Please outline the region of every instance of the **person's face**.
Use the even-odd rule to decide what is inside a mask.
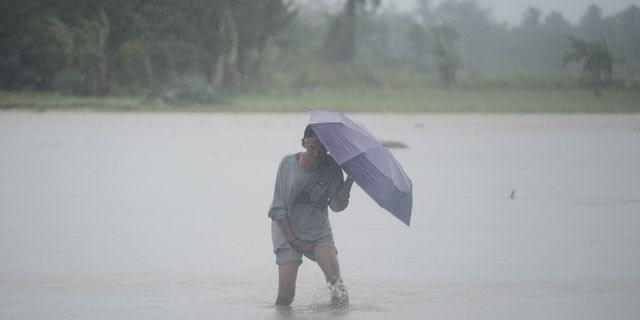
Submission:
[[[303,138],[303,146],[306,150],[306,153],[309,159],[314,165],[318,165],[322,163],[327,155],[327,151],[323,144],[322,144],[318,138],[315,137]]]

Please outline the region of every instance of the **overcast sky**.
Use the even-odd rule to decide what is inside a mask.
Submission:
[[[577,22],[590,4],[595,4],[602,8],[605,16],[622,11],[633,4],[640,7],[640,0],[476,0],[482,7],[490,9],[494,18],[500,22],[505,21],[511,24],[517,24],[521,21],[522,14],[528,6],[533,6],[542,10],[544,15],[554,10],[562,13],[566,19],[573,23]],[[416,0],[382,0],[383,6],[387,7],[391,6],[403,11],[409,10],[415,7]],[[341,4],[345,0],[323,0],[331,4]],[[434,6],[443,1],[441,0],[431,0]],[[296,2],[313,2],[318,0],[296,0]]]

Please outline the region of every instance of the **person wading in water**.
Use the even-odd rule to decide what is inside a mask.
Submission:
[[[273,199],[268,215],[272,220],[271,231],[274,251],[279,272],[279,284],[276,305],[290,305],[294,299],[298,269],[301,264],[303,255],[318,264],[329,284],[332,304],[337,307],[345,307],[349,300],[347,292],[340,274],[337,252],[328,215],[328,208],[335,212],[343,211],[348,205],[353,180],[349,177],[344,181],[342,171],[312,130],[311,126],[306,126],[302,140],[302,146],[306,151],[285,156],[281,161],[277,173]]]

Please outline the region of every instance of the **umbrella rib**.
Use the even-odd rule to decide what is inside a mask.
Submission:
[[[380,147],[385,148],[384,145],[380,144],[375,146],[364,150],[358,153],[357,153],[351,157],[350,157],[344,161],[341,165],[348,162],[353,159],[365,153],[375,149],[380,148]]]

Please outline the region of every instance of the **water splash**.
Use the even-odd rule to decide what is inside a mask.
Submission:
[[[349,305],[349,300],[348,293],[344,284],[341,279],[332,285],[329,283],[327,283],[327,287],[330,293],[331,300],[331,304],[335,307],[339,309],[346,309]]]
[[[334,284],[327,283],[323,286],[316,289],[309,298],[309,308],[313,311],[344,311],[348,309],[349,305],[349,299],[347,291],[342,279]]]

